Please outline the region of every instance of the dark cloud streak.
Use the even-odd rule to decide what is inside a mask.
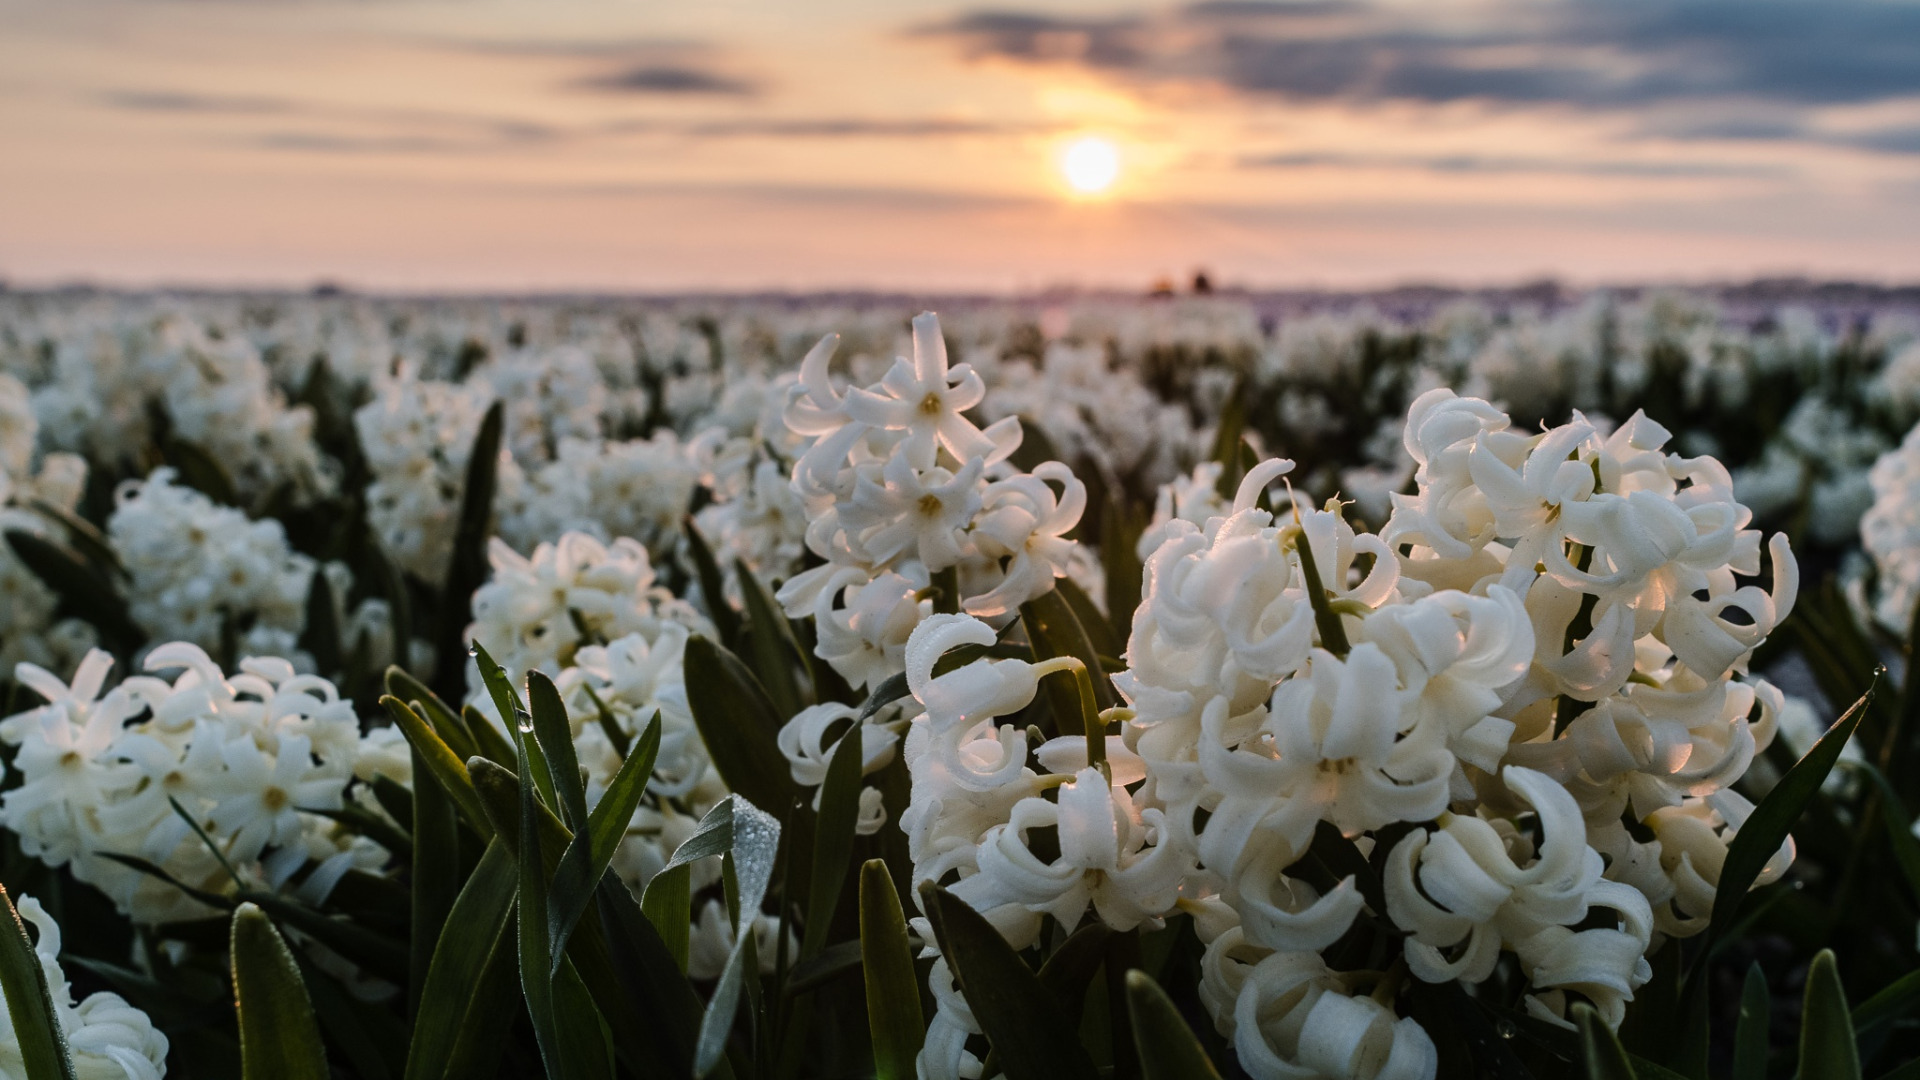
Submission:
[[[1216,0],[1145,16],[1069,17],[984,9],[915,30],[916,35],[952,40],[969,55],[1036,63],[1066,63],[1145,83],[1202,82],[1249,94],[1299,100],[1452,102],[1472,99],[1521,106],[1625,107],[1721,100],[1749,100],[1808,106],[1877,101],[1920,94],[1920,4],[1905,0],[1574,0],[1547,4],[1505,0],[1484,8],[1434,4],[1416,9],[1355,2],[1280,3]]]

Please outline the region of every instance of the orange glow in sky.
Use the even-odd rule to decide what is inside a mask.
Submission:
[[[1371,285],[1416,279],[1479,283],[1553,273],[1573,280],[1686,279],[1793,272],[1885,279],[1920,277],[1920,0],[1773,0],[1753,19],[1723,18],[1710,0],[1545,5],[1528,0],[1185,3],[1174,0],[837,0],[614,4],[599,0],[73,0],[0,0],[0,281],[304,286],[319,280],[394,289],[1028,289],[1066,283],[1133,288],[1201,266],[1228,285]]]

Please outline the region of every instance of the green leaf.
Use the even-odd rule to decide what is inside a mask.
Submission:
[[[1875,691],[1872,685],[1759,803],[1729,846],[1716,891],[1708,933],[1709,943],[1729,926],[1739,906],[1769,859],[1777,852],[1838,759],[1843,748],[1865,714]]]
[[[968,1004],[988,1038],[1008,1080],[1095,1080],[1095,1068],[1072,1033],[1078,1030],[1077,1018],[1066,1017],[1052,994],[984,917],[947,891],[929,883],[921,888],[922,905]]]
[[[1823,948],[1814,958],[1809,970],[1805,989],[1797,1075],[1806,1080],[1859,1080],[1862,1074],[1850,1014],[1832,950]]]
[[[597,909],[606,928],[605,953],[633,1003],[630,1013],[650,1020],[646,1045],[659,1064],[639,1070],[641,1076],[690,1077],[702,1007],[701,1001],[675,964],[659,934],[634,902],[631,891],[610,872],[603,876],[597,895]],[[730,1077],[733,1073],[724,1059],[715,1071],[717,1076]]]
[[[510,725],[518,734],[518,760],[517,931],[516,939],[521,988],[548,1080],[566,1080],[577,1075],[587,1048],[561,1035],[551,957],[547,908],[548,882],[543,854],[540,816],[543,809],[534,772],[537,747],[531,725],[517,722]],[[478,645],[475,652],[483,674],[498,700],[504,675]],[[503,705],[502,716],[518,717]],[[504,821],[495,824],[505,832]]]
[[[1207,1057],[1198,1040],[1166,993],[1143,971],[1133,970],[1126,973],[1127,1004],[1133,1023],[1135,1041],[1144,1080],[1219,1080],[1219,1073]]]
[[[363,538],[363,550],[372,567],[371,578],[388,604],[391,630],[394,643],[394,661],[401,670],[407,669],[411,662],[412,643],[415,637],[412,598],[404,573],[387,552],[370,528]],[[406,700],[408,695],[396,694]]]
[[[499,763],[524,772],[530,777],[541,802],[550,808],[558,808],[560,804],[545,754],[537,740],[525,737],[533,723],[531,715],[504,671],[479,641],[472,644],[472,657],[502,721],[508,728],[514,741],[512,761],[503,760]]]
[[[636,981],[622,977],[613,962],[610,942],[597,920],[583,918],[577,925],[566,954],[603,1016],[629,1016],[639,1011],[635,1003]],[[495,831],[518,861],[521,817],[528,802],[521,797],[522,786],[516,774],[487,759],[475,757],[468,764],[478,796],[494,822]],[[547,806],[534,799],[532,803],[542,871],[549,878],[555,873],[561,854],[573,837]],[[640,1028],[630,1023],[609,1028],[622,1057],[650,1076],[643,1066],[657,1056]],[[662,971],[641,972],[640,979],[649,980],[651,1000],[668,1000],[669,992],[660,990]],[[600,910],[607,910],[608,883],[623,896],[626,888],[609,873],[602,878]],[[637,936],[630,928],[626,932],[629,943]],[[626,915],[619,904],[614,905],[617,914]],[[676,973],[671,981],[685,984]]]
[[[786,718],[780,716],[754,674],[733,654],[700,635],[693,635],[685,646],[684,665],[685,685],[690,711],[717,770],[729,788],[756,807],[787,808],[798,796],[786,759],[778,749],[777,735]]]
[[[741,560],[735,559],[735,569],[745,602],[748,619],[745,629],[745,642],[752,667],[778,713],[785,718],[791,718],[809,703],[796,674],[804,660],[785,616],[766,587]]]
[[[862,726],[857,724],[849,728],[836,746],[820,789],[819,823],[815,839],[806,924],[799,955],[802,960],[812,957],[823,947],[844,885],[854,846],[862,783],[863,751]]]
[[[1885,1023],[1903,1016],[1920,1001],[1920,970],[1910,972],[1875,994],[1852,1012],[1852,1023],[1857,1032],[1863,1034]]]
[[[490,843],[456,899],[433,946],[431,962],[414,1019],[405,1080],[435,1080],[452,1075],[447,1069],[461,1043],[487,1042],[503,1035],[501,1019],[518,1010],[518,997],[510,979],[502,980],[499,973],[509,974],[505,935],[517,885],[515,860],[498,837]]]
[[[419,841],[412,846],[410,896],[410,963],[409,1002],[417,1014],[426,987],[436,949],[460,892],[458,830],[453,804],[416,749],[413,754],[413,834]]]
[[[1766,1080],[1768,1060],[1771,998],[1764,973],[1757,962],[1751,965],[1745,978],[1734,1042],[1732,1072],[1732,1080]]]
[[[1241,447],[1244,428],[1247,393],[1246,379],[1244,375],[1236,383],[1235,389],[1224,402],[1209,460],[1222,464],[1222,471],[1216,485],[1216,493],[1223,499],[1232,500],[1244,473],[1241,463]]]
[[[913,1080],[925,1033],[918,980],[914,968],[912,950],[901,905],[884,861],[876,859],[863,863],[860,876],[860,945],[870,1032],[879,1080]]]
[[[294,958],[265,912],[253,904],[242,904],[236,909],[231,923],[230,957],[238,1019],[244,1080],[329,1080],[330,1072],[311,1004]]]
[[[487,546],[491,526],[504,423],[503,401],[494,400],[483,417],[468,457],[456,532],[446,577],[442,585],[436,637],[437,665],[433,684],[443,697],[458,697],[464,683],[463,669],[467,654],[464,638],[472,595],[486,582],[489,569]],[[503,719],[511,719],[512,713],[503,713]]]
[[[750,973],[745,968],[753,943],[753,920],[758,916],[779,854],[780,822],[751,803],[736,791],[728,800],[733,803],[732,842],[727,858],[738,882],[737,914],[734,929],[734,945],[702,1019],[695,1053],[695,1076],[706,1077],[721,1060],[733,1025],[745,978],[759,978],[757,969]]]
[[[1096,922],[1090,922],[1075,931],[1048,956],[1037,974],[1041,982],[1060,1004],[1064,1015],[1077,1018],[1082,1014],[1093,977],[1107,957],[1109,943],[1115,936],[1111,930]]]
[[[470,732],[476,754],[509,768],[513,768],[517,755],[513,743],[507,739],[498,726],[476,707],[470,704],[462,707],[460,721],[466,731]]]
[[[387,693],[412,706],[427,720],[435,731],[461,761],[480,752],[467,723],[426,685],[399,667],[390,665],[385,673],[384,683]]]
[[[1581,1037],[1582,1060],[1588,1080],[1636,1080],[1637,1075],[1618,1039],[1591,1007],[1584,1004],[1575,1004],[1571,1011]]]
[[[1075,657],[1085,664],[1093,685],[1098,710],[1103,710],[1118,704],[1117,699],[1099,658],[1099,654],[1071,606],[1057,588],[1021,606],[1020,612],[1031,639],[1035,661],[1063,655]],[[1077,703],[1073,702],[1071,689],[1057,679],[1050,684],[1058,689],[1050,693],[1061,735],[1082,734]]]
[[[126,579],[127,573],[118,553],[98,527],[67,508],[43,498],[36,496],[26,499],[26,504],[35,512],[61,525],[65,530],[72,549],[105,572],[109,578]]]
[[[343,655],[339,622],[330,583],[321,568],[315,567],[312,573],[305,608],[305,623],[297,645],[312,655],[318,671],[325,676],[332,676],[341,671]]]
[[[1112,640],[1125,644],[1130,635],[1133,615],[1139,604],[1143,579],[1143,567],[1137,552],[1138,543],[1147,523],[1143,510],[1117,493],[1105,504],[1102,527],[1100,556],[1106,571],[1105,596]]]
[[[696,570],[707,612],[719,635],[722,645],[730,651],[738,652],[743,648],[741,618],[728,602],[725,595],[723,576],[711,548],[691,517],[687,517],[684,527],[688,551]]]
[[[380,697],[380,703],[420,757],[429,772],[482,839],[491,838],[494,830],[476,791],[467,767],[422,717],[389,693]]]
[[[6,928],[0,930],[0,982],[14,1035],[18,1042],[26,1080],[75,1080],[65,1033],[59,1023],[43,966],[8,891],[0,885],[0,901],[5,907]]]
[[[171,435],[163,443],[162,454],[166,464],[174,468],[183,484],[200,492],[216,503],[233,507],[244,507],[230,476],[218,460],[199,445]]]
[[[1116,638],[1105,614],[1101,612],[1081,587],[1070,578],[1055,578],[1055,589],[1073,612],[1097,656],[1116,656],[1125,648],[1125,638]]]
[[[572,726],[564,703],[551,679],[543,671],[530,671],[527,679],[528,699],[533,725],[533,732],[548,763],[563,822],[576,833],[582,832],[587,818],[584,785],[573,742]]]
[[[1914,820],[1884,772],[1867,762],[1850,762],[1842,760],[1841,764],[1851,767],[1865,774],[1875,786],[1881,800],[1880,817],[1890,849],[1913,898],[1920,902],[1920,841],[1911,830],[1910,823]]]
[[[642,912],[658,934],[679,971],[684,974],[689,964],[691,907],[689,867],[683,865],[665,869],[649,880],[641,905]]]
[[[285,923],[375,975],[404,986],[409,979],[408,952],[404,943],[346,919],[332,917],[280,894],[244,889],[236,895],[239,901],[255,905],[280,922]]]
[[[576,834],[565,850],[555,871],[548,903],[551,962],[557,972],[575,925],[592,902],[598,880],[605,872],[648,785],[661,741],[661,721],[658,711],[641,736],[638,746],[626,759],[588,818],[588,829]]]
[[[129,650],[145,641],[146,635],[131,619],[125,599],[111,580],[69,548],[27,531],[9,528],[4,538],[20,562],[61,599],[65,611],[92,624],[102,636]]]

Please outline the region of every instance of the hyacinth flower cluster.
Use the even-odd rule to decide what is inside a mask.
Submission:
[[[325,815],[357,801],[377,773],[404,784],[412,773],[405,744],[390,727],[364,733],[352,707],[325,678],[299,674],[285,659],[261,657],[244,660],[238,673],[226,674],[197,645],[175,641],[149,650],[143,673],[106,687],[114,660],[98,649],[84,658],[70,683],[35,665],[21,663],[14,676],[47,703],[0,721],[0,740],[15,750],[10,770],[19,782],[0,796],[0,824],[17,836],[23,852],[53,866],[70,866],[75,879],[97,888],[136,923],[153,924],[207,915],[212,910],[181,884],[203,895],[229,895],[239,888],[285,890],[318,905],[349,870],[379,871],[388,864],[388,851]]]
[[[838,388],[828,372],[838,338],[830,335],[807,353],[783,414],[789,430],[807,441],[792,468],[791,484],[805,509],[805,546],[821,563],[788,578],[775,595],[790,618],[813,618],[817,654],[853,688],[871,690],[907,669],[908,643],[937,610],[958,611],[1003,628],[1025,603],[1052,591],[1055,580],[1086,566],[1077,542],[1067,537],[1085,511],[1086,489],[1065,464],[1047,461],[1024,473],[1007,461],[1023,441],[1019,419],[1009,416],[980,429],[965,415],[985,397],[984,383],[969,364],[950,365],[938,319],[929,312],[913,320],[913,358],[898,357],[877,384]],[[780,738],[797,783],[815,787],[824,776],[827,734],[856,715],[852,706],[822,703],[794,717]],[[870,723],[861,733],[866,772],[877,771],[892,759],[897,731]],[[871,834],[885,821],[877,789],[862,792],[861,828]]]
[[[1037,944],[1048,920],[1065,931],[1090,918],[1120,931],[1189,913],[1205,942],[1201,999],[1253,1077],[1434,1077],[1438,1060],[1431,1035],[1395,1007],[1403,981],[1482,983],[1506,962],[1524,979],[1528,1014],[1561,1025],[1577,1000],[1617,1027],[1663,942],[1703,930],[1727,848],[1753,806],[1730,787],[1771,739],[1782,696],[1745,666],[1794,603],[1798,569],[1782,536],[1769,542],[1771,589],[1740,582],[1762,574],[1761,539],[1718,462],[1666,453],[1668,433],[1639,414],[1609,433],[1582,419],[1528,434],[1489,404],[1436,389],[1414,402],[1404,435],[1416,482],[1377,535],[1353,530],[1339,507],[1263,509],[1264,490],[1293,466],[1276,458],[1250,469],[1228,511],[1198,524],[1174,517],[1151,554],[1118,688],[1128,706],[1102,714],[1100,738],[1040,741],[1006,722],[1030,702],[1049,662],[983,658],[938,677],[932,665],[955,644],[992,642],[993,630],[962,615],[922,621],[908,640],[908,675],[920,706],[904,749],[915,783],[907,818],[916,880],[941,883],[989,918],[1016,948]],[[940,963],[932,980],[940,1006],[921,1061],[923,1076],[979,1076],[978,1025]],[[1303,860],[1316,844],[1341,844],[1378,864],[1381,892],[1370,897],[1355,876],[1315,883]],[[1760,878],[1777,879],[1793,856],[1789,843]],[[1341,966],[1356,954],[1378,966]]]

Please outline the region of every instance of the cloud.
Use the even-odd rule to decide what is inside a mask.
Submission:
[[[97,97],[100,102],[116,109],[139,112],[246,115],[280,114],[295,110],[293,103],[274,98],[202,94],[161,90],[120,89],[103,92]]]
[[[1501,0],[1395,5],[1347,0],[1301,3],[1216,0],[1140,15],[1069,17],[1004,10],[978,10],[914,30],[915,35],[952,41],[968,56],[1044,64],[1067,64],[1146,84],[1203,83],[1255,96],[1310,101],[1442,103],[1475,99],[1504,105],[1609,108],[1730,100],[1809,106],[1860,103],[1920,94],[1920,4],[1910,0]]]
[[[900,138],[908,139],[1002,135],[1043,134],[1066,129],[1062,124],[1013,124],[935,117],[874,118],[862,117],[798,117],[786,118],[685,121],[641,120],[617,122],[600,130],[613,134],[658,134],[698,139],[766,138],[779,139]]]
[[[667,63],[646,63],[581,80],[577,85],[590,89],[624,94],[680,96],[750,96],[758,93],[758,87],[751,82],[691,65]]]
[[[1318,152],[1295,152],[1242,157],[1237,164],[1246,169],[1296,169],[1322,167],[1423,171],[1440,174],[1505,175],[1551,175],[1657,179],[1678,178],[1764,178],[1781,176],[1781,170],[1775,167],[1694,162],[1628,161],[1576,161],[1462,154],[1421,156],[1371,155]]]

